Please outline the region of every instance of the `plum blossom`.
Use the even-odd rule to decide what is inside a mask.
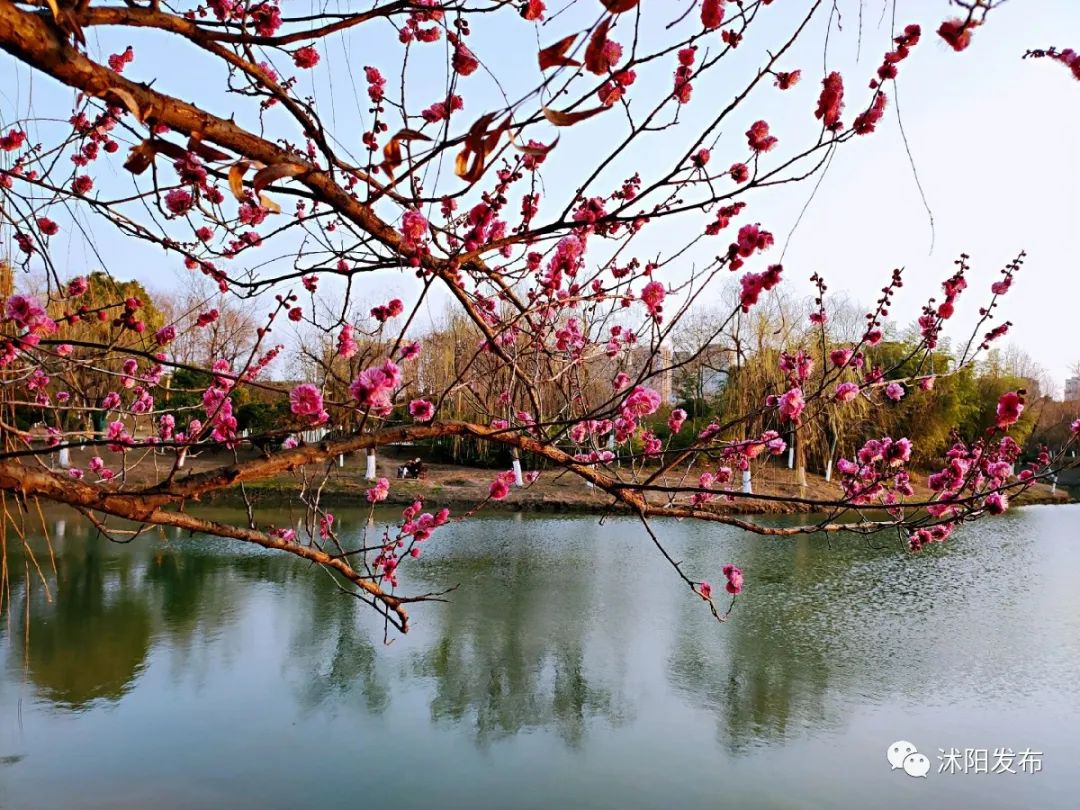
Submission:
[[[1017,422],[1024,408],[1024,399],[1021,391],[1011,391],[1002,395],[999,400],[996,411],[996,423],[999,428],[1006,429]]]
[[[835,400],[839,402],[848,402],[854,399],[858,396],[860,389],[857,384],[849,382],[845,382],[837,385],[834,395]]]
[[[995,515],[999,515],[1005,512],[1008,507],[1008,499],[1006,494],[1002,492],[994,492],[987,496],[984,502],[984,506],[989,514]]]
[[[489,488],[489,497],[494,500],[503,500],[509,493],[510,487],[516,480],[516,476],[513,470],[500,473],[498,477],[492,482]]]
[[[383,477],[378,479],[374,487],[368,489],[366,493],[366,498],[368,502],[372,504],[385,501],[389,495],[390,484],[387,478]]]
[[[782,421],[793,422],[797,422],[806,405],[801,388],[794,387],[779,397],[779,411]]]
[[[640,385],[633,389],[624,402],[621,409],[624,415],[643,416],[652,415],[661,405],[661,395],[653,389]]]
[[[662,304],[666,296],[666,292],[662,283],[654,280],[649,282],[643,289],[640,296],[642,301],[645,305],[653,319],[658,323],[662,320]]]
[[[391,399],[394,389],[401,383],[401,373],[399,367],[392,361],[387,359],[379,366],[372,367],[362,371],[349,387],[350,394],[357,400],[361,407],[370,407],[376,415],[387,415],[392,409]]]
[[[417,422],[426,422],[430,421],[434,418],[435,412],[434,405],[429,401],[425,399],[414,399],[409,403],[408,408],[409,413]]]
[[[743,584],[743,574],[741,570],[732,564],[727,564],[723,566],[722,572],[727,580],[724,590],[733,595],[737,595],[742,592]]]
[[[670,431],[674,434],[679,433],[687,418],[687,412],[681,408],[677,408],[671,411],[667,423]]]
[[[337,355],[345,359],[348,359],[354,356],[359,350],[359,343],[355,340],[353,327],[349,324],[344,324],[338,338],[337,345]]]
[[[293,388],[289,395],[291,413],[304,418],[312,425],[318,425],[327,421],[329,417],[324,408],[323,398],[322,394],[314,384],[304,383]]]

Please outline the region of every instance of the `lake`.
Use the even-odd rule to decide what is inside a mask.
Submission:
[[[726,561],[742,566],[747,586],[727,624],[718,624],[667,567],[634,519],[497,515],[441,529],[402,578],[406,589],[460,586],[447,603],[413,606],[414,630],[386,644],[375,612],[339,592],[325,573],[289,556],[165,530],[124,545],[109,544],[73,513],[47,513],[60,579],[51,603],[35,580],[27,602],[23,556],[11,552],[13,609],[0,619],[0,807],[9,810],[63,808],[349,808],[384,804],[397,808],[685,808],[734,806],[770,808],[1075,808],[1080,784],[1080,506],[1027,507],[960,529],[948,543],[913,557],[886,536],[769,540],[715,525],[657,521],[657,532],[690,572],[718,583]],[[926,779],[890,769],[885,750],[896,740],[908,740],[931,760]],[[980,750],[1001,751],[1016,773],[975,773]],[[343,534],[355,540],[365,525],[363,513],[340,511]],[[962,773],[951,749],[974,757]]]

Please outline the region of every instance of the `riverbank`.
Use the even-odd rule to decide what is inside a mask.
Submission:
[[[503,511],[547,513],[600,513],[613,510],[613,498],[571,474],[560,470],[542,471],[535,483],[521,488],[513,487],[506,499],[484,503],[498,470],[428,462],[425,480],[396,479],[396,469],[406,458],[384,455],[377,459],[376,475],[392,481],[386,504],[405,505],[422,498],[429,507],[448,507],[458,513],[484,504],[484,508]],[[805,488],[798,485],[793,471],[777,463],[755,469],[753,487],[756,497],[717,498],[706,507],[720,514],[792,514],[816,511],[812,505],[776,499],[797,498],[821,502],[842,499],[842,489],[836,481],[828,482],[821,476],[807,472]],[[346,457],[344,466],[334,465],[320,495],[320,504],[331,507],[365,504],[365,493],[372,484],[365,478],[366,460],[362,453]],[[243,492],[237,486],[203,498],[204,502],[225,504],[240,503],[245,495],[257,504],[276,505],[296,497],[304,489],[304,479],[298,474],[288,474],[245,485]],[[1016,505],[1043,503],[1062,504],[1072,502],[1067,490],[1039,484],[1011,501]],[[128,483],[149,483],[167,472],[171,457],[149,457],[127,471]],[[232,455],[206,453],[188,460],[183,476],[232,463]],[[676,474],[668,474],[657,481],[667,486],[695,486],[703,467]],[[926,500],[932,494],[925,484],[925,476],[912,474],[918,500]],[[648,497],[651,502],[662,503],[662,496],[658,492]],[[255,455],[254,451],[240,451],[241,459]],[[308,487],[317,471],[308,469]],[[685,503],[689,496],[684,494],[679,500]],[[647,476],[648,470],[637,479]]]

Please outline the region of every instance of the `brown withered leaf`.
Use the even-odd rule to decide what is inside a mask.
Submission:
[[[259,202],[261,207],[275,214],[280,214],[282,209],[278,203],[265,194],[261,193],[259,195]]]
[[[139,144],[131,148],[127,159],[123,167],[133,174],[138,175],[146,171],[153,162],[156,152],[153,141],[145,140]]]
[[[297,176],[308,172],[309,168],[303,164],[282,162],[271,165],[257,171],[253,178],[252,184],[256,194],[260,193],[265,187],[278,180]]]
[[[601,75],[607,72],[609,61],[603,52],[607,42],[607,34],[613,18],[607,16],[597,27],[591,36],[584,55],[585,67],[592,73]]]
[[[455,160],[455,174],[470,183],[476,183],[484,173],[487,156],[494,151],[502,135],[510,128],[511,116],[507,117],[504,122],[490,132],[488,130],[498,113],[489,113],[480,117],[471,127],[465,138],[464,147]]]
[[[613,14],[618,14],[623,13],[632,9],[638,5],[639,0],[600,0],[606,9]]]
[[[188,150],[197,154],[206,160],[213,162],[223,162],[230,159],[230,155],[219,150],[202,142],[201,134],[193,133],[190,137],[188,143]]]
[[[401,146],[403,142],[415,140],[430,141],[431,138],[417,131],[409,129],[402,129],[394,135],[384,148],[383,152],[384,156],[383,168],[392,178],[395,170],[402,164],[403,159]]]
[[[109,88],[105,95],[114,97],[119,100],[126,109],[133,114],[140,123],[144,123],[144,114],[133,95],[129,91],[124,88]]]
[[[577,38],[578,34],[572,34],[541,50],[538,56],[539,66],[542,71],[552,67],[565,66],[580,66],[581,63],[565,56],[567,52]]]
[[[228,180],[230,188],[235,198],[239,201],[243,201],[246,197],[243,184],[243,178],[251,164],[249,161],[239,161],[230,167],[228,174]]]
[[[553,124],[560,127],[571,126],[612,108],[601,106],[581,111],[559,111],[543,106],[542,111],[546,119]]]
[[[155,139],[153,142],[155,150],[158,154],[163,154],[175,160],[186,160],[188,153],[187,149],[169,141],[161,139]]]
[[[555,139],[549,144],[541,144],[538,146],[533,146],[525,144],[519,144],[516,140],[511,139],[512,145],[519,151],[527,155],[534,156],[545,156],[553,150],[560,140],[561,135],[556,135]]]

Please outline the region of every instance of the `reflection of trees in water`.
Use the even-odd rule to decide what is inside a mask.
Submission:
[[[31,583],[28,628],[24,609],[12,610],[9,642],[10,671],[24,673],[45,698],[61,707],[83,709],[96,700],[119,700],[133,687],[156,640],[181,653],[170,658],[181,672],[203,664],[209,643],[233,624],[256,582],[284,586],[279,598],[298,601],[302,609],[290,611],[290,620],[301,622],[290,663],[303,666],[301,698],[308,706],[359,683],[370,710],[380,712],[387,702],[387,688],[376,681],[374,671],[375,653],[369,641],[355,629],[355,603],[292,560],[270,555],[216,553],[216,547],[201,548],[190,542],[170,543],[152,535],[119,547],[93,533],[87,523],[68,520],[63,538],[56,541],[58,576],[50,585],[53,597],[49,602],[38,580]],[[13,594],[15,604],[25,604],[25,581]],[[231,656],[230,644],[216,646],[214,655]],[[8,628],[6,614],[0,623]]]
[[[755,745],[781,742],[805,731],[835,724],[837,720],[826,697],[838,663],[830,656],[829,641],[812,628],[818,607],[813,600],[789,601],[784,596],[792,580],[802,579],[815,564],[815,552],[808,544],[799,544],[794,553],[777,554],[763,543],[745,545],[739,553],[745,568],[769,574],[754,581],[754,601],[745,596],[728,623],[719,629],[701,607],[687,599],[678,608],[682,616],[668,668],[673,687],[687,695],[691,703],[708,708],[716,715],[720,742],[735,754]],[[712,556],[707,543],[695,542],[686,553],[689,570],[707,570]]]
[[[607,687],[597,685],[585,662],[586,633],[595,609],[595,582],[589,573],[590,567],[569,556],[556,560],[543,554],[543,541],[517,536],[512,547],[497,555],[460,553],[427,570],[434,588],[466,582],[438,612],[440,624],[434,644],[416,660],[416,673],[434,680],[435,692],[430,708],[434,721],[474,722],[477,743],[481,746],[529,728],[551,728],[572,748],[581,744],[590,718],[601,717],[618,724],[623,714]]]
[[[384,712],[390,701],[389,687],[377,670],[378,653],[367,635],[371,620],[370,609],[334,588],[327,577],[317,572],[316,580],[296,589],[296,599],[300,604],[294,616],[296,622],[290,643],[289,668],[297,670],[299,701],[306,710],[326,704],[331,699],[338,699],[359,692],[369,713],[375,714]]]
[[[79,710],[98,698],[117,700],[129,690],[143,666],[150,647],[152,632],[151,616],[142,594],[140,567],[130,555],[109,556],[93,542],[77,548],[72,543],[57,560],[58,575],[51,588],[54,601],[48,603],[40,583],[32,583],[28,622],[25,615],[11,618],[18,623],[13,639],[25,638],[27,645],[11,644],[12,654],[20,657],[28,677],[48,700],[62,706]]]

